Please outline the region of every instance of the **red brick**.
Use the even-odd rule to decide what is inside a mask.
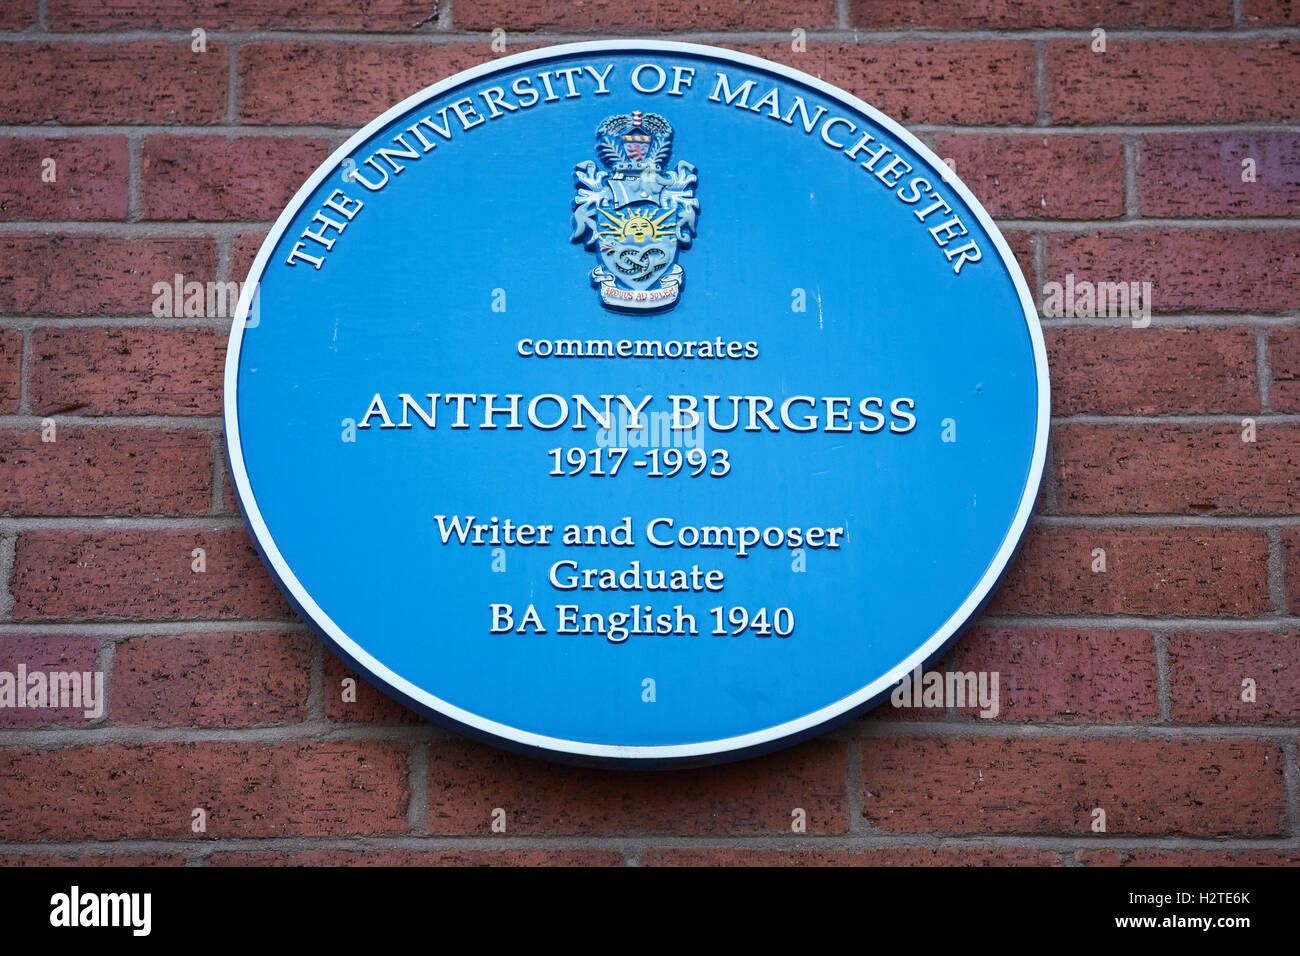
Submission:
[[[1123,147],[1117,136],[946,134],[936,136],[934,150],[953,165],[958,177],[968,186],[992,216],[1021,219],[1100,219],[1118,217],[1124,213]]]
[[[231,140],[215,135],[183,136],[158,135],[146,138],[141,158],[142,182],[141,211],[145,219],[168,220],[263,220],[275,217],[331,151],[328,141],[304,137],[246,136]]]
[[[335,654],[327,649],[324,656],[324,674],[323,683],[325,716],[330,720],[348,722],[383,723],[417,723],[423,720],[421,716],[401,705],[349,669]],[[342,683],[347,677],[354,681],[356,701],[344,702],[342,698],[344,689]]]
[[[171,727],[185,726],[218,727],[277,725],[307,720],[307,697],[310,689],[311,641],[302,634],[243,632],[229,634],[196,634],[174,637],[135,637],[118,644],[114,661],[111,698],[113,723]]]
[[[1144,228],[1076,235],[1058,234],[1046,236],[1045,272],[1048,279],[1074,273],[1077,282],[1152,282],[1152,307],[1155,312],[1257,311],[1272,312],[1295,309],[1300,301],[1296,291],[1300,286],[1300,229],[1160,229]]]
[[[90,688],[94,692],[93,675],[98,669],[99,640],[91,637],[51,634],[0,634],[0,671],[16,676],[20,664],[25,665],[28,675],[40,671],[48,676],[49,671],[74,672],[91,675]],[[0,707],[0,726],[25,728],[49,725],[83,726],[95,718],[86,718],[84,705],[64,708],[54,701],[55,706],[43,708],[17,707]],[[18,694],[25,700],[25,688],[18,686]]]
[[[1131,415],[1225,413],[1256,413],[1260,411],[1254,330],[1249,328],[1172,328],[1156,327],[1130,328],[1054,328],[1044,330],[1051,375],[1053,415]]]
[[[590,0],[586,2],[557,4],[542,0],[461,0],[452,9],[453,25],[460,30],[490,31],[499,27],[511,32],[543,29],[664,31],[671,30],[755,30],[832,27],[836,24],[835,0],[767,0],[761,4],[740,0],[712,0],[704,4],[689,0],[662,0],[649,4],[628,3],[623,0]]]
[[[487,850],[396,850],[383,851],[367,850],[302,850],[219,852],[212,854],[207,862],[214,866],[267,867],[340,866],[383,867],[606,867],[627,865],[623,854],[616,851],[535,848],[531,849]]]
[[[1284,566],[1284,583],[1287,609],[1293,613],[1300,612],[1300,527],[1293,526],[1282,529],[1281,535]]]
[[[23,334],[20,330],[0,330],[0,414],[11,414],[17,412],[20,405],[22,348]]]
[[[865,728],[876,722],[884,722],[888,723],[902,721],[910,722],[945,721],[949,719],[949,714],[946,706],[927,707],[920,704],[914,705],[910,697],[904,699],[903,704],[896,706],[893,702],[892,695],[861,718],[861,725]],[[945,662],[940,662],[933,665],[929,670],[942,670]]]
[[[1060,857],[1054,851],[1001,847],[938,847],[926,845],[854,849],[779,849],[722,847],[653,849],[641,852],[638,858],[639,866],[706,867],[785,867],[789,866],[943,867],[1061,866]]]
[[[1040,523],[1031,526],[1022,550],[990,606],[991,614],[1117,614],[1121,615],[1252,616],[1272,611],[1267,579],[1268,545],[1264,532],[1256,529],[1194,527],[1116,528],[1084,528]],[[1106,552],[1106,572],[1093,572],[1093,550],[1101,547]]]
[[[56,421],[54,442],[43,441],[44,428],[36,426],[0,429],[0,466],[8,479],[0,485],[0,513],[15,515],[195,515],[211,511],[212,434],[206,432],[148,428],[112,428],[59,426]]]
[[[220,415],[226,333],[211,329],[168,329],[124,327],[36,329],[32,334],[29,397],[33,414],[61,413],[83,415]]]
[[[21,30],[36,24],[38,15],[37,0],[7,0],[0,8],[0,29],[9,30]]]
[[[1046,59],[1046,99],[1048,111],[1054,124],[1141,123],[1217,123],[1295,120],[1300,114],[1300,105],[1295,98],[1279,94],[1279,90],[1292,88],[1300,72],[1300,45],[1288,39],[1240,40],[1142,40],[1109,36],[1105,53],[1092,53],[1090,34],[1081,32],[1077,40],[1048,40]]]
[[[1066,628],[978,627],[961,639],[936,671],[999,673],[999,714],[981,721],[1075,723],[1135,723],[1159,717],[1155,652],[1151,633],[1143,630],[1111,630]],[[967,716],[978,716],[979,706],[962,709]]]
[[[1282,412],[1300,412],[1300,328],[1292,326],[1270,328],[1268,342],[1268,358],[1271,374],[1269,393],[1270,408]]]
[[[224,45],[209,41],[206,53],[192,53],[188,32],[173,41],[139,41],[108,45],[73,43],[41,44],[26,42],[0,43],[0,74],[23,79],[12,85],[0,105],[0,122],[11,124],[56,122],[71,125],[122,124],[210,124],[224,121],[226,116],[229,55]]]
[[[1213,850],[1147,849],[1103,849],[1081,850],[1076,853],[1076,861],[1083,866],[1128,866],[1151,867],[1271,867],[1300,865],[1300,850],[1286,849],[1232,850],[1226,848]]]
[[[1300,508],[1300,426],[1289,424],[1257,425],[1255,441],[1243,441],[1240,423],[1228,425],[1115,425],[1075,424],[1059,426],[1053,431],[1053,453],[1058,481],[1057,504],[1062,513],[1099,514],[1292,514]]]
[[[1300,4],[1293,0],[1243,0],[1242,9],[1242,21],[1249,25],[1300,25]]]
[[[1179,217],[1240,216],[1282,217],[1295,216],[1300,205],[1300,134],[1250,132],[1164,135],[1145,136],[1138,151],[1137,180],[1141,215]],[[1254,160],[1255,181],[1243,181],[1243,159]]]
[[[0,782],[7,796],[0,808],[0,838],[13,841],[272,837],[407,833],[407,746],[390,742],[315,741],[284,744],[218,742],[91,746],[44,751],[15,748],[0,749]],[[207,811],[206,833],[195,835],[190,828],[195,807]]]
[[[216,249],[212,239],[185,237],[130,237],[87,235],[6,234],[0,237],[0,258],[7,266],[0,274],[0,312],[12,314],[44,314],[70,316],[123,315],[150,315],[156,296],[152,289],[157,282],[171,283],[175,274],[184,274],[189,281],[208,281],[215,277]]]
[[[1227,26],[1232,24],[1231,0],[1208,0],[1192,4],[1182,0],[1060,0],[1048,3],[1019,0],[971,0],[958,4],[940,0],[850,0],[850,21],[852,26],[892,30],[912,27],[950,29],[1019,29],[1084,27],[1093,28],[1196,26],[1201,27]]]
[[[185,855],[178,853],[121,852],[90,852],[49,850],[45,851],[22,853],[0,853],[0,867],[147,867],[161,866],[176,867],[186,865]]]
[[[9,136],[0,138],[0,180],[5,186],[0,195],[0,219],[7,221],[32,220],[91,220],[124,219],[128,211],[128,160],[126,139],[121,136],[96,136],[51,138]],[[54,160],[53,181],[46,181],[47,160]]]
[[[1035,238],[1033,234],[1014,230],[1004,230],[1003,235],[1023,274],[1032,294],[1037,287],[1037,278],[1035,268]]]
[[[223,467],[221,477],[221,496],[219,507],[214,513],[235,515],[240,513],[236,497],[230,477],[228,467]]]
[[[238,57],[239,113],[244,122],[258,124],[358,125],[369,121],[386,109],[437,80],[496,58],[487,39],[473,44],[440,44],[259,42],[241,46]],[[520,52],[528,47],[511,45],[510,54]]]
[[[970,125],[1032,123],[1037,113],[1034,85],[1036,62],[1032,46],[1029,42],[955,40],[942,42],[842,43],[809,43],[805,52],[793,53],[788,42],[758,44],[719,42],[722,46],[780,62],[847,90],[901,123],[949,123]]]
[[[265,230],[255,230],[250,232],[240,233],[232,242],[230,270],[231,276],[242,282],[246,280],[257,254],[268,235]]]
[[[937,705],[927,705],[923,696],[925,690],[924,677],[920,693],[911,689],[910,678],[898,705],[894,701],[893,691],[898,690],[897,684],[885,701],[862,717],[857,732],[871,733],[871,723],[904,721],[911,722],[946,721],[958,713],[955,703],[950,708],[947,698]],[[959,665],[979,660],[978,655],[971,658],[960,658],[963,649],[974,642],[979,631],[973,631],[964,636],[945,656],[933,663],[925,670],[925,674],[937,674],[974,669],[996,670],[996,666],[985,668],[978,663],[965,667]],[[1016,680],[1016,676],[999,671],[999,718],[1006,719],[1004,711],[1009,696],[1017,696],[1007,690],[1007,682]],[[976,716],[981,708],[976,707],[966,712]],[[983,652],[988,653],[988,647],[984,646]]]
[[[1168,640],[1171,716],[1179,722],[1203,724],[1249,724],[1300,723],[1300,634],[1294,631],[1280,632],[1225,631],[1221,632],[1170,634]],[[1242,681],[1248,677],[1255,682],[1255,702],[1244,702]]]
[[[809,44],[805,52],[793,52],[788,43],[722,43],[727,47],[778,61],[824,79],[863,98],[901,122],[969,123],[1032,123],[1036,115],[1034,51],[1031,43],[954,41],[945,43]],[[360,124],[368,121],[392,104],[417,91],[432,77],[441,78],[494,58],[488,43],[408,46],[404,44],[319,44],[264,42],[242,46],[239,55],[239,110],[246,123]],[[511,54],[529,48],[525,45],[511,45]]]
[[[1165,740],[1114,738],[1035,738],[902,738],[869,740],[862,743],[863,816],[880,829],[907,832],[970,833],[1091,834],[1094,808],[1106,810],[1106,834],[1275,836],[1285,831],[1287,812],[1283,754],[1279,745],[1251,739]]]
[[[213,620],[292,617],[292,612],[265,571],[244,530],[172,530],[84,532],[44,530],[19,534],[10,586],[14,601],[12,615],[15,620],[101,619],[168,620]],[[192,550],[205,548],[206,572],[192,571]]]
[[[847,832],[847,756],[844,744],[821,740],[768,756],[709,768],[672,772],[617,772],[570,767],[516,756],[467,741],[447,739],[429,744],[428,832],[489,835],[494,808],[504,809],[508,834],[672,833],[676,835],[790,833],[795,808],[805,809],[807,834],[837,834]]]
[[[178,29],[188,31],[197,26],[210,31],[216,29],[246,31],[282,28],[297,30],[384,31],[406,31],[437,20],[439,4],[434,0],[412,3],[401,0],[368,0],[364,4],[351,0],[314,0],[309,9],[275,0],[241,0],[237,5],[221,0],[152,0],[147,6],[127,0],[49,0],[46,17],[51,31],[90,31],[101,32],[125,30]]]

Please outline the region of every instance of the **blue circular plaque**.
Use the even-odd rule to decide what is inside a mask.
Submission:
[[[336,652],[389,696],[468,735],[571,762],[662,767],[735,759],[807,738],[880,702],[899,681],[940,654],[989,600],[1025,533],[1043,470],[1050,415],[1045,350],[1029,289],[1001,234],[969,191],[924,144],[864,102],[809,76],[751,56],[693,44],[642,41],[570,44],[504,58],[431,86],[372,121],[317,170],[278,219],[252,268],[230,336],[224,412],[232,483],[258,550],[294,607]]]

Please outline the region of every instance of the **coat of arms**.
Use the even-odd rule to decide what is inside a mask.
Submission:
[[[676,260],[678,247],[688,247],[694,237],[699,206],[692,190],[697,181],[695,166],[680,160],[673,171],[665,171],[671,154],[673,129],[662,115],[639,111],[607,117],[596,129],[596,150],[602,170],[592,159],[578,163],[574,169],[577,196],[573,199],[574,242],[582,241],[585,248],[598,250],[598,262],[590,276],[605,306],[616,309],[653,310],[672,306],[678,299],[685,274]]]

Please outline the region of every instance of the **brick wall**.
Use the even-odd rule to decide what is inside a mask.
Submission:
[[[95,721],[65,712],[0,709],[0,862],[383,862],[655,864],[729,861],[947,864],[1300,863],[1300,181],[1300,3],[1292,0],[668,0],[320,1],[303,7],[272,0],[1,0],[0,10],[0,508],[0,665],[105,671],[109,708]],[[940,668],[1000,672],[1003,707],[993,721],[965,711],[879,711],[811,743],[755,761],[667,775],[583,771],[521,758],[463,740],[401,710],[362,683],[356,704],[339,699],[345,670],[295,619],[261,567],[237,516],[222,459],[219,410],[226,318],[153,316],[156,281],[242,279],[270,221],[312,169],[356,127],[421,86],[493,57],[492,30],[504,28],[508,52],[571,39],[650,33],[743,49],[821,76],[884,109],[947,157],[1004,229],[1034,289],[1065,280],[1151,282],[1155,314],[1148,328],[1120,318],[1045,319],[1056,418],[1045,489],[1024,552],[989,611]],[[493,809],[505,810],[506,833],[490,832]],[[792,29],[806,29],[806,51],[792,51]],[[795,808],[805,811],[807,832],[792,832]]]

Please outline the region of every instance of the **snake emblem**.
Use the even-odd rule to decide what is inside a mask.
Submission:
[[[626,248],[619,252],[614,259],[614,263],[617,269],[634,281],[646,279],[657,269],[661,267],[668,257],[666,252],[658,247],[650,247],[638,252],[634,249]]]

